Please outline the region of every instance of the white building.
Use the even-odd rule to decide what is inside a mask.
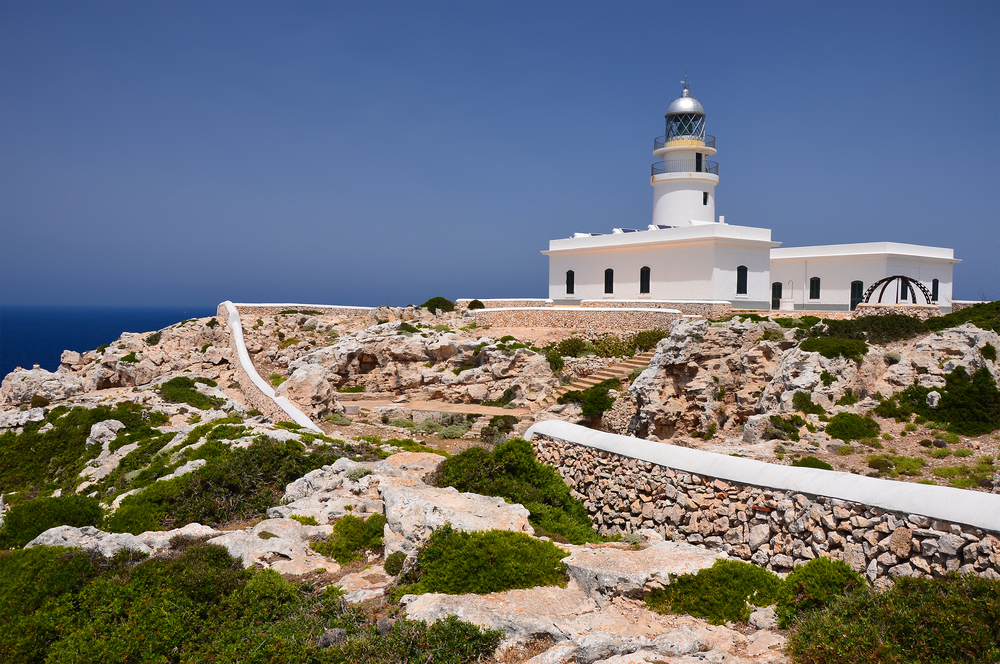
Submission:
[[[783,248],[771,240],[771,230],[725,224],[724,217],[715,216],[715,188],[719,182],[719,165],[707,158],[716,155],[715,137],[705,133],[705,111],[685,82],[681,96],[670,104],[666,116],[666,134],[654,140],[654,156],[663,160],[652,165],[653,221],[644,229],[615,228],[610,234],[576,233],[571,238],[552,240],[544,254],[549,257],[549,298],[562,305],[577,304],[582,300],[727,301],[739,309],[853,310],[871,284],[888,276],[903,275],[920,282],[944,311],[951,310],[953,265],[957,262],[951,249],[888,242]],[[910,299],[923,304],[923,294],[909,293]],[[883,302],[897,301],[897,286],[893,291]]]

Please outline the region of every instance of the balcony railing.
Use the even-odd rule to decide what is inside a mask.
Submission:
[[[691,160],[676,160],[674,161],[666,161],[654,163],[651,168],[651,175],[654,176],[658,174],[686,172],[700,172],[718,175],[719,171],[719,165],[716,161],[705,160],[702,162],[700,170],[696,168],[696,164]]]
[[[664,148],[667,142],[667,136],[665,135],[654,139],[654,150]],[[716,137],[712,135],[704,135],[704,146],[715,149]],[[670,140],[685,140],[685,137],[675,137]],[[688,138],[688,140],[699,140],[693,136]]]

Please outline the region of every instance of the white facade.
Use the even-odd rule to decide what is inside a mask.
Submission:
[[[715,216],[715,187],[719,184],[718,165],[707,158],[716,155],[715,138],[705,133],[705,113],[699,101],[691,96],[685,80],[682,96],[672,102],[666,115],[666,135],[655,139],[653,156],[663,160],[652,166],[650,183],[654,190],[652,223],[647,230],[616,229],[610,234],[577,233],[570,238],[549,241],[549,250],[541,252],[549,257],[549,298],[557,304],[577,304],[582,300],[727,300],[737,309],[798,309],[822,311],[853,310],[861,295],[876,281],[899,274],[921,282],[943,310],[951,311],[953,265],[958,262],[952,249],[885,242],[790,248],[777,248],[780,243],[771,241],[771,230],[730,225]],[[896,302],[894,282],[881,302]],[[924,303],[923,293],[916,293],[918,305]],[[869,301],[877,302],[878,292]]]
[[[776,243],[770,241],[771,230],[712,223],[705,225],[553,240],[545,253],[549,258],[549,298],[560,304],[572,304],[584,299],[638,300],[726,300],[741,308],[767,308],[769,300],[769,252]],[[745,293],[738,293],[738,270],[745,266],[747,275]],[[642,292],[642,268],[649,268],[648,292]],[[572,289],[568,289],[567,274],[572,271]],[[609,268],[612,272],[610,285],[605,277]]]
[[[935,302],[946,312],[951,311],[953,276],[953,265],[958,262],[952,249],[890,242],[865,243],[772,249],[770,265],[772,284],[781,283],[780,299],[785,301],[787,308],[824,311],[853,309],[851,288],[852,282],[861,282],[860,288],[862,293],[878,280],[897,275],[907,276],[923,284],[929,293],[937,295]],[[898,282],[892,282],[882,296],[882,303],[892,304],[897,301]],[[923,293],[916,294],[917,304],[925,304]],[[873,303],[878,301],[879,291],[875,290],[871,298]]]

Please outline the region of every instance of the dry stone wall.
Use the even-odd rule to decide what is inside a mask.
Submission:
[[[680,311],[682,314],[700,316],[712,319],[718,319],[730,316],[733,312],[731,304],[727,301],[677,301],[655,300],[582,300],[580,306],[586,308],[627,308],[668,309]]]
[[[922,320],[943,315],[941,310],[937,305],[889,304],[858,303],[854,316],[856,318],[871,316],[906,315]]]
[[[519,298],[517,299],[479,299],[483,304],[486,309],[519,307],[553,307],[553,300],[545,298]],[[468,298],[456,299],[456,306],[459,308],[466,308],[473,300]]]
[[[627,330],[639,330],[657,328],[668,329],[672,322],[684,316],[681,312],[673,309],[594,308],[583,309],[538,308],[521,307],[517,308],[485,309],[474,311],[477,326],[506,327],[530,327],[576,329]]]
[[[667,538],[725,552],[731,556],[782,574],[820,555],[843,560],[877,586],[887,586],[888,580],[905,576],[939,577],[954,572],[1000,579],[1000,534],[974,527],[801,492],[776,490],[699,475],[585,446],[536,435],[533,442],[539,460],[555,468],[583,503],[603,535],[652,528]]]

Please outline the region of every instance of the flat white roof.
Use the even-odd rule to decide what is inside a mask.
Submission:
[[[781,243],[771,241],[771,230],[758,228],[716,223],[700,225],[640,231],[621,234],[612,234],[551,240],[547,251],[540,252],[547,255],[555,253],[582,251],[611,248],[633,248],[642,246],[675,244],[710,241],[728,241],[748,244],[765,244],[770,247],[776,247]]]
[[[962,261],[954,258],[954,250],[950,248],[937,247],[891,242],[862,243],[797,247],[773,248],[771,254],[771,261],[789,260],[858,257],[903,257],[939,260],[955,263]]]

